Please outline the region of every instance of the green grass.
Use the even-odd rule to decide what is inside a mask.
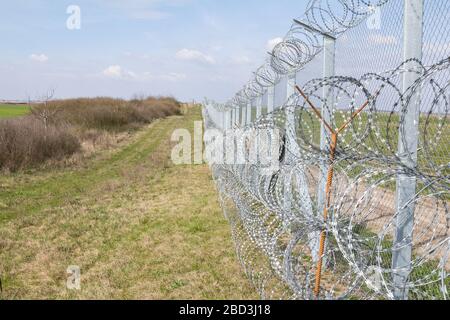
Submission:
[[[430,260],[423,263],[418,266],[414,266],[409,277],[409,281],[415,283],[418,281],[424,283],[420,285],[416,285],[414,289],[409,291],[409,300],[416,300],[433,299],[440,300],[445,299],[441,289],[442,284],[441,282],[439,261],[435,260]],[[360,245],[362,250],[367,254],[368,260],[365,261],[365,265],[372,266],[379,265],[375,253],[380,249],[382,253],[381,256],[381,263],[380,267],[384,270],[391,270],[393,241],[388,238],[383,239],[380,245],[377,234],[368,229],[366,226],[358,225],[354,227],[353,233],[358,235]],[[444,280],[447,291],[450,289],[450,278],[446,277]],[[391,273],[382,275],[392,284]],[[362,291],[371,292],[366,286],[363,286]],[[413,260],[417,260],[417,256],[413,255]]]
[[[23,116],[29,113],[31,109],[27,106],[23,105],[8,105],[0,104],[0,119],[5,119],[18,117]]]
[[[138,132],[128,143],[109,151],[103,151],[80,166],[36,172],[14,174],[0,177],[0,274],[3,286],[2,298],[8,299],[242,299],[257,297],[240,268],[231,239],[229,225],[223,217],[208,166],[174,166],[169,159],[172,147],[170,140],[173,130],[180,128],[193,129],[193,121],[201,119],[200,108],[194,108],[185,115],[158,121]],[[66,290],[66,270],[69,265],[81,266],[81,291]]]

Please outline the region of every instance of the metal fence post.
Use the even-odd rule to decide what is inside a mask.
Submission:
[[[329,133],[322,120],[320,131],[320,148],[323,153],[320,160],[317,199],[317,214],[321,215],[325,208],[326,204],[326,195],[327,175],[329,167],[329,161],[328,152],[330,144]],[[328,78],[335,75],[335,55],[336,39],[332,37],[322,34],[324,47],[323,52],[323,77]],[[324,104],[321,111],[323,119],[328,123],[332,123],[334,102],[334,96],[329,87],[325,86],[323,89],[322,96],[324,100]],[[320,259],[319,255],[320,245],[319,237],[320,231],[312,232],[309,236],[310,242],[310,246],[314,260]],[[326,266],[326,261],[324,257],[323,261],[323,265]]]
[[[325,194],[327,175],[329,165],[328,160],[328,151],[330,143],[329,138],[329,132],[326,128],[323,122],[321,122],[320,147],[324,155],[322,156],[320,170],[318,196],[318,212],[322,214],[325,204]],[[324,36],[323,40],[324,44],[323,59],[323,77],[328,78],[335,75],[335,44],[336,40],[329,37]],[[329,87],[325,86],[323,89],[322,96],[324,100],[324,104],[322,107],[322,118],[328,123],[332,123],[334,101],[334,97]]]
[[[296,77],[296,73],[292,73],[287,76],[287,86],[286,90],[287,94],[287,98],[288,98],[295,93]]]
[[[412,248],[412,243],[414,224],[414,215],[415,207],[414,203],[409,203],[414,199],[416,192],[416,177],[403,173],[398,176],[397,181],[396,204],[397,214],[395,225],[394,244],[392,249],[393,289],[394,298],[398,300],[407,300],[409,292],[407,287],[407,283],[411,270]],[[420,91],[411,93],[411,99],[406,109],[405,107],[404,121],[400,128],[398,153],[401,161],[404,167],[411,169],[415,168],[417,164],[421,95]],[[403,57],[405,61],[409,59],[422,59],[423,24],[423,10],[424,0],[404,0],[404,30]],[[405,66],[409,71],[403,73],[402,86],[403,93],[406,93],[420,76],[417,69],[418,65],[415,61],[412,61]],[[411,71],[416,68],[415,72]]]
[[[296,79],[296,73],[295,73],[288,75],[287,80],[286,97],[286,101],[295,93]],[[295,131],[295,115],[289,107],[286,110],[286,130],[287,132],[291,132]],[[291,149],[296,142],[297,141],[292,141],[293,137],[289,135],[286,138],[286,143],[288,147],[288,149]]]
[[[274,110],[275,91],[274,86],[270,86],[268,89],[267,109],[267,113],[269,114],[273,112]]]
[[[226,120],[225,113],[224,111],[220,111],[221,123],[222,131],[225,131],[226,129]]]
[[[267,95],[267,109],[268,119],[270,119],[270,121],[274,121],[272,112],[273,113],[275,109],[275,84],[268,88]],[[277,156],[276,162],[277,161],[279,160],[278,153],[275,151],[274,153],[275,139],[274,135],[275,125],[269,135],[271,135],[270,146],[268,153],[269,157],[270,157],[271,161],[274,161],[274,157]],[[269,187],[269,183],[266,187],[268,189]],[[279,165],[278,161],[276,165]],[[269,179],[267,182],[270,183]]]
[[[231,125],[232,129],[234,129],[236,120],[235,117],[236,112],[236,108],[235,106],[232,110],[232,121]]]
[[[229,127],[230,123],[230,111],[228,110],[226,111],[225,112],[225,116],[224,114],[225,122],[225,129],[224,127],[225,131],[226,131],[231,128]]]
[[[262,97],[258,97],[257,99],[256,97],[256,119],[259,119],[262,115]]]
[[[285,199],[284,208],[286,211],[290,212],[292,208],[292,170],[290,153],[288,150],[292,151],[292,148],[296,142],[292,141],[293,137],[287,133],[295,131],[295,115],[291,111],[288,106],[285,111],[286,115],[285,130],[286,130],[285,137],[285,157],[284,161],[287,166],[285,167],[287,168],[284,183],[284,201]],[[293,95],[295,91],[296,79],[296,72],[291,74],[287,75],[286,90],[286,101]]]
[[[241,111],[241,127],[245,127],[246,125],[246,110],[247,106],[243,105],[245,106],[242,106]]]
[[[234,107],[231,111],[231,129],[235,128],[234,127],[235,120],[234,117],[235,113],[235,109]]]

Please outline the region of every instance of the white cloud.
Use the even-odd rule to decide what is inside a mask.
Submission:
[[[111,78],[120,79],[132,79],[136,78],[136,74],[133,72],[123,69],[121,66],[117,65],[112,65],[107,68],[103,71],[103,75]]]
[[[279,37],[276,38],[272,39],[271,39],[268,41],[266,47],[268,51],[272,51],[276,45],[277,45],[283,41],[283,38]]]
[[[44,54],[31,54],[29,58],[33,61],[40,62],[47,62],[49,60],[48,56],[47,56]]]
[[[190,61],[194,61],[202,63],[211,64],[215,64],[216,62],[214,58],[208,55],[196,50],[191,50],[186,48],[181,50],[176,53],[176,58],[180,60]]]

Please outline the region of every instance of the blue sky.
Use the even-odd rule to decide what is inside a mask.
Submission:
[[[56,89],[56,97],[111,96],[130,98],[135,94],[172,95],[182,100],[201,99],[206,96],[219,100],[225,100],[233,95],[250,77],[252,71],[262,63],[268,48],[269,40],[284,36],[291,24],[292,18],[302,16],[308,0],[220,0],[40,0],[1,0],[2,18],[0,25],[0,34],[2,41],[2,52],[0,56],[0,99],[17,99],[36,98],[50,89]],[[81,10],[81,30],[70,30],[65,26],[69,15],[66,11],[69,5],[78,5]]]

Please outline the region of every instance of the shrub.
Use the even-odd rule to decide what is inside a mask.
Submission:
[[[52,101],[32,107],[31,115],[21,118],[0,121],[0,168],[15,171],[19,169],[38,165],[50,159],[58,160],[72,155],[81,149],[81,142],[87,137],[86,132],[92,132],[96,130],[115,131],[121,131],[138,128],[157,119],[181,114],[181,104],[173,98],[168,97],[135,99],[130,101],[102,97],[91,99],[86,98]],[[77,136],[72,132],[78,132]]]
[[[80,148],[80,144],[77,138],[66,129],[61,127],[57,127],[52,125],[46,127],[42,122],[31,117],[24,117],[26,118],[0,121],[0,167],[11,171],[15,171],[23,168],[36,166],[50,159],[54,159],[58,160],[76,153]]]
[[[136,99],[129,101],[107,98],[96,98],[92,99],[74,99],[51,102],[48,107],[57,109],[56,115],[54,121],[60,123],[67,123],[91,129],[99,129],[111,131],[115,131],[126,130],[141,125],[150,123],[157,119],[173,115],[180,114],[181,107],[179,102],[172,98],[156,98]]]

